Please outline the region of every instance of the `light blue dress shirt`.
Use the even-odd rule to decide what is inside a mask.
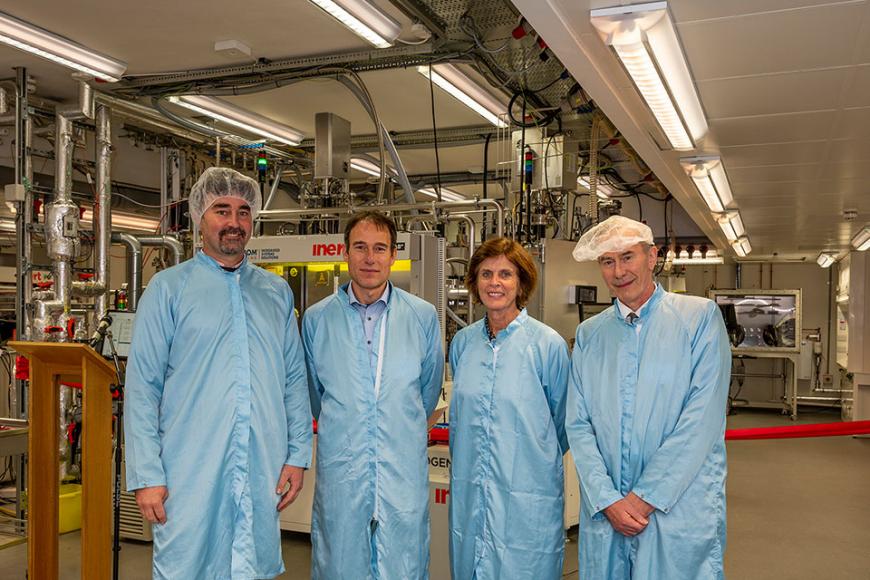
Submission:
[[[374,331],[378,320],[386,308],[390,293],[391,283],[388,282],[380,298],[371,304],[367,305],[363,304],[358,300],[353,292],[353,284],[349,283],[347,287],[348,296],[351,304],[360,315],[366,339],[366,344],[370,359],[370,364],[373,371],[376,370],[378,354],[373,347]]]

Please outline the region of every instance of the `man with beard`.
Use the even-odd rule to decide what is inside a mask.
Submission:
[[[257,182],[228,168],[207,168],[192,189],[189,200],[191,218],[200,224],[203,247],[192,259],[154,275],[143,296],[136,317],[127,374],[125,426],[126,438],[127,488],[135,493],[140,512],[154,525],[153,578],[272,578],[284,572],[277,513],[294,500],[302,487],[304,469],[310,465],[312,430],[303,348],[298,331],[292,292],[284,280],[249,263],[244,254],[261,201]]]

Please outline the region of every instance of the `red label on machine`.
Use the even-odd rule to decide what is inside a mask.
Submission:
[[[345,250],[345,247],[343,243],[327,243],[329,244],[321,243],[322,244],[315,243],[312,247],[312,256],[339,256],[343,254]]]

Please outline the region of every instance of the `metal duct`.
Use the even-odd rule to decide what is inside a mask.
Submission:
[[[127,269],[128,291],[127,295],[128,309],[133,311],[137,310],[138,300],[142,285],[141,259],[142,257],[142,245],[136,237],[130,234],[118,232],[114,232],[110,238],[113,243],[123,244],[126,248],[127,252]]]
[[[100,104],[97,109],[96,126],[96,197],[94,205],[95,253],[95,283],[102,287],[102,291],[94,298],[94,326],[107,312],[107,293],[109,282],[109,256],[111,228],[111,111],[107,106]]]
[[[144,235],[142,236],[136,236],[141,246],[156,247],[162,247],[169,250],[171,254],[172,265],[177,265],[183,260],[184,254],[184,246],[181,241],[174,237],[167,235]]]

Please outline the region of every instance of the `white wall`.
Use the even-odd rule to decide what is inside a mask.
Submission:
[[[799,289],[802,293],[802,329],[820,328],[822,340],[822,356],[821,373],[833,374],[833,384],[823,388],[838,388],[839,378],[836,362],[836,323],[834,295],[836,282],[836,271],[829,269],[823,269],[814,263],[766,263],[745,263],[740,266],[741,274],[740,289]],[[687,293],[695,295],[705,295],[710,288],[736,289],[736,267],[732,265],[709,268],[695,267],[687,268]],[[739,397],[755,401],[779,400],[783,392],[783,383],[781,379],[747,378]],[[788,363],[780,360],[747,360],[745,364],[747,373],[760,374],[780,374]],[[829,393],[812,393],[810,382],[801,380],[798,384],[798,395],[833,396]]]

